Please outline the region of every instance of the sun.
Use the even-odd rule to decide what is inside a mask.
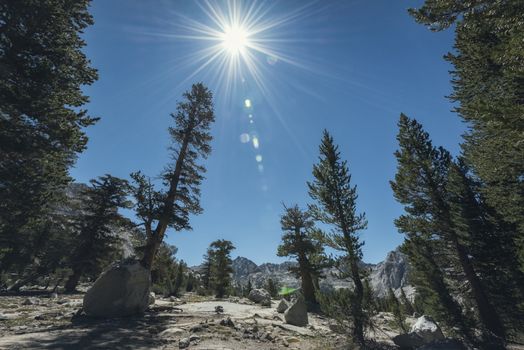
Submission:
[[[223,48],[232,56],[240,54],[244,52],[249,45],[249,35],[245,29],[237,25],[227,26],[221,36],[222,44]]]

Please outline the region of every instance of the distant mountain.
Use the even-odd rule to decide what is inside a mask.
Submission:
[[[386,296],[389,288],[394,290],[397,295],[402,287],[408,296],[412,295],[414,290],[408,283],[409,269],[409,265],[404,254],[397,250],[388,253],[385,260],[377,264],[363,264],[363,267],[369,271],[370,283],[376,295],[380,297]],[[259,287],[263,287],[268,279],[270,278],[277,282],[282,286],[295,287],[299,287],[300,283],[298,279],[289,271],[289,267],[296,265],[296,262],[285,262],[280,264],[270,263],[265,263],[258,266],[252,261],[244,257],[237,257],[233,262],[233,278],[236,283],[246,285],[249,279],[253,285]],[[348,280],[341,280],[334,276],[335,270],[333,269],[324,270],[325,278],[320,281],[321,289],[343,288],[352,286],[352,282]]]

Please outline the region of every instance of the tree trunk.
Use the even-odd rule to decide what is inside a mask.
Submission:
[[[355,299],[352,303],[353,320],[354,320],[353,336],[360,345],[364,345],[365,341],[364,334],[364,319],[362,301],[363,303],[364,290],[362,282],[360,278],[360,274],[358,265],[358,261],[350,256],[351,262],[350,260],[352,278],[355,285]]]
[[[313,279],[309,270],[306,266],[307,262],[303,261],[299,262],[300,266],[301,280],[301,286],[304,297],[309,309],[314,309],[314,306],[318,304],[315,294],[315,288],[313,283]]]
[[[75,292],[78,284],[82,275],[82,271],[79,269],[74,269],[72,274],[69,277],[64,287],[66,292],[69,293]]]
[[[460,244],[456,235],[452,234],[453,243],[455,247],[461,265],[467,279],[471,287],[472,293],[478,309],[481,322],[490,332],[502,338],[505,338],[505,331],[499,316],[495,309],[490,302],[478,277],[474,269],[464,246]]]
[[[143,258],[141,262],[144,267],[151,270],[153,262],[159,247],[163,240],[166,231],[169,224],[177,194],[178,185],[187,150],[192,133],[192,128],[188,128],[178,157],[175,165],[175,169],[170,180],[170,185],[167,197],[164,202],[164,208],[155,230],[148,239],[145,249]]]

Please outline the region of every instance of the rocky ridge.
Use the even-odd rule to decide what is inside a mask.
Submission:
[[[375,293],[379,297],[383,297],[387,295],[389,288],[393,289],[397,295],[402,287],[409,298],[414,292],[413,287],[408,283],[410,269],[405,255],[397,249],[388,253],[384,261],[377,264],[363,264],[363,266],[369,273],[370,283]],[[241,285],[246,285],[250,280],[254,287],[263,287],[268,279],[272,279],[282,286],[293,287],[299,287],[300,281],[289,271],[289,267],[294,266],[295,262],[273,263],[266,263],[259,265],[247,258],[240,256],[233,260],[233,278],[235,282]],[[351,287],[352,283],[348,280],[341,280],[336,277],[334,269],[328,269],[324,271],[325,278],[322,279],[320,283],[322,289],[343,288]],[[198,266],[192,269],[198,271]]]

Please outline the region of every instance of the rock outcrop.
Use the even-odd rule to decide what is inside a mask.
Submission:
[[[259,303],[264,306],[271,306],[271,297],[269,293],[264,289],[258,288],[260,289],[254,289],[250,291],[249,296],[248,298],[252,301],[256,303]]]
[[[132,260],[115,263],[102,273],[85,295],[83,302],[83,309],[88,316],[95,317],[123,317],[143,313],[149,305],[150,297],[149,289],[150,285],[150,272],[146,269],[137,261]]]
[[[377,264],[368,264],[362,263],[361,267],[369,271],[370,275],[370,283],[377,297],[386,297],[389,289],[393,289],[398,296],[402,287],[408,298],[412,297],[414,293],[413,287],[408,285],[409,265],[404,254],[398,249],[388,253],[384,261]],[[265,286],[269,278],[281,285],[293,288],[300,288],[300,282],[293,274],[288,271],[290,267],[296,266],[296,262],[285,262],[280,264],[268,263],[257,265],[252,261],[243,257],[237,257],[233,262],[233,278],[236,283],[245,286],[250,280],[254,287],[260,287]],[[321,279],[320,284],[321,289],[325,290],[341,288],[351,288],[353,284],[349,281],[341,280],[334,276],[332,272],[336,272],[335,269],[326,269],[323,274],[325,278]],[[199,266],[192,269],[197,273],[201,270]]]
[[[434,343],[437,343],[444,340],[445,338],[439,326],[428,316],[424,315],[417,319],[417,321],[413,325],[409,333],[399,335],[393,338],[393,342],[402,349],[408,349],[417,348]]]
[[[287,309],[284,314],[285,322],[292,325],[302,327],[306,326],[308,323],[307,305],[302,297],[298,297]]]

